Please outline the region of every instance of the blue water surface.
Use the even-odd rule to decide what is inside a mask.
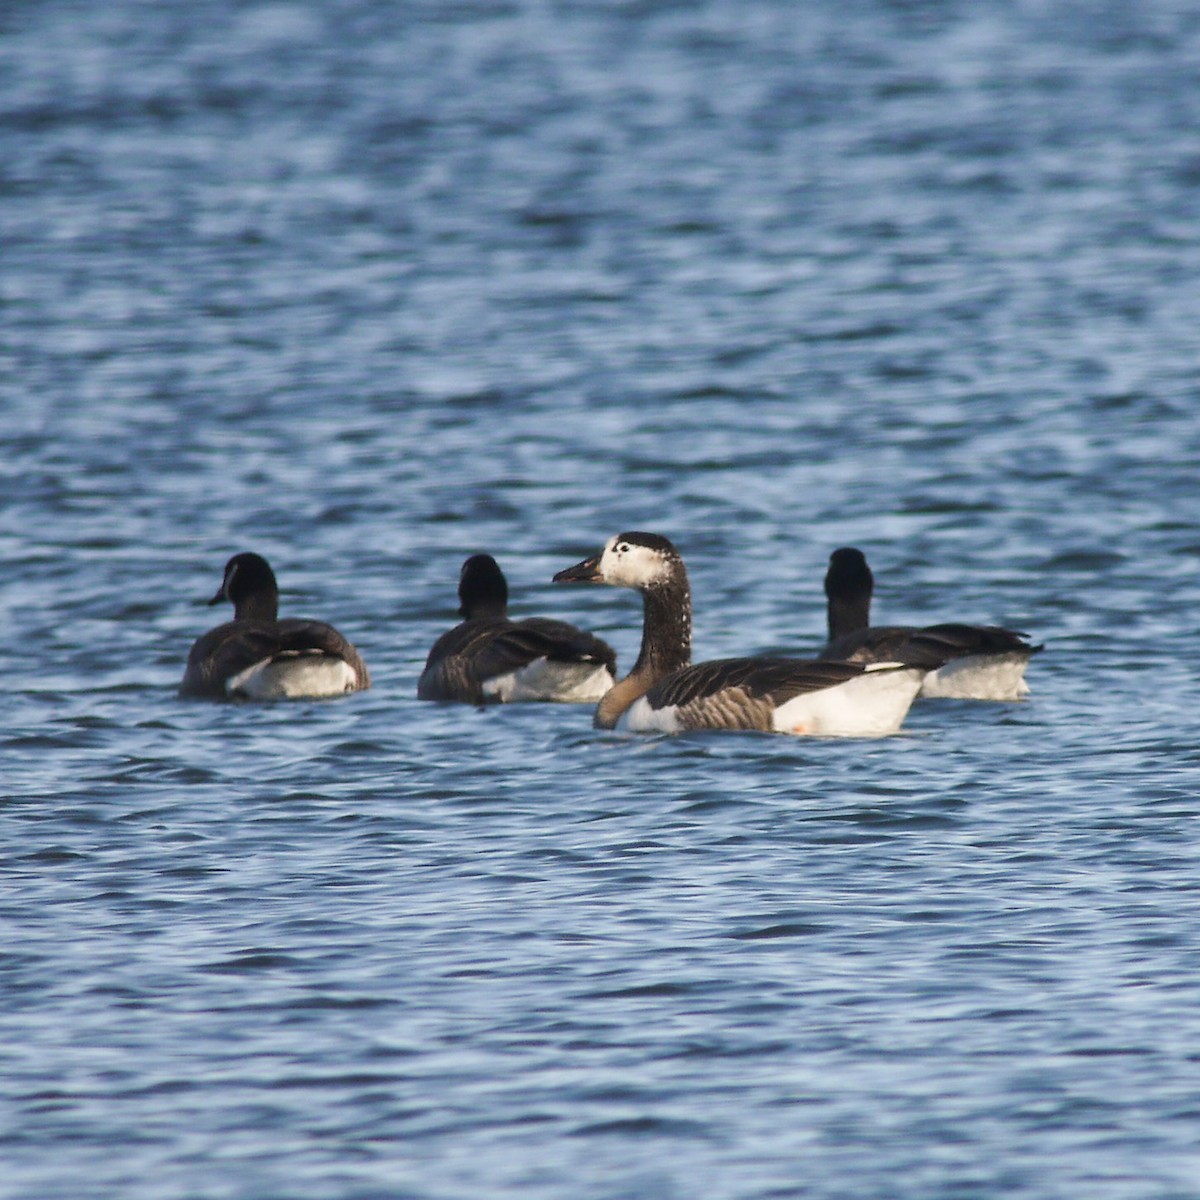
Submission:
[[[48,1],[0,10],[0,591],[7,683],[0,695],[0,1195],[51,1200],[516,1200],[1195,1198],[1200,1185],[1200,754],[1196,740],[1200,421],[1200,11],[1175,1],[627,0]],[[746,735],[636,739],[597,733],[578,706],[469,709],[416,702],[415,680],[433,639],[454,621],[461,559],[486,550],[508,571],[515,612],[575,619],[635,658],[641,612],[629,592],[552,588],[550,575],[630,527],[670,535],[693,575],[698,656],[815,651],[825,636],[821,576],[834,546],[861,545],[875,566],[879,620],[1006,623],[1043,642],[1023,705],[925,702],[892,739],[829,742]],[[336,702],[233,707],[178,701],[174,692],[227,556],[249,548],[273,561],[287,612],[334,620],[371,664],[374,689]]]

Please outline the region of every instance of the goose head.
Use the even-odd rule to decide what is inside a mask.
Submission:
[[[681,557],[672,543],[660,535],[642,532],[625,532],[610,538],[600,552],[553,575],[553,583],[589,582],[634,588],[643,592],[665,587],[686,577]]]
[[[505,576],[494,558],[486,554],[477,554],[466,559],[461,569],[458,593],[460,600],[460,615],[466,619],[481,617],[502,617],[506,615],[508,598],[508,589]]]
[[[278,588],[275,576],[268,562],[256,553],[238,553],[229,559],[225,567],[222,583],[216,594],[208,601],[209,607],[225,601],[233,603],[237,619],[255,618],[273,620],[276,615],[278,600]]]
[[[864,595],[869,599],[873,591],[873,576],[863,553],[858,548],[844,547],[835,550],[831,555],[824,585],[827,597],[831,600],[835,597],[860,597]]]

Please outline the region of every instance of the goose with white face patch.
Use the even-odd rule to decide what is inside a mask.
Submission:
[[[823,660],[868,663],[886,660],[924,666],[927,670],[920,693],[922,697],[999,701],[1018,701],[1030,692],[1024,676],[1030,658],[1044,647],[1028,643],[1025,635],[1005,628],[952,623],[918,627],[869,625],[873,575],[861,550],[847,547],[833,551],[825,580],[828,609],[829,642],[820,655]]]
[[[368,670],[356,648],[328,623],[306,619],[277,619],[278,588],[275,576],[267,561],[253,552],[233,556],[226,565],[221,587],[208,603],[233,602],[235,618],[202,635],[192,646],[179,692],[181,697],[232,700],[258,700],[327,698],[370,687]]]
[[[469,557],[462,566],[458,590],[462,622],[436,640],[418,683],[418,699],[478,704],[535,701],[596,703],[612,686],[616,675],[616,654],[604,641],[565,622],[543,618],[511,619],[507,616],[508,586],[502,571],[492,556],[481,554]]]
[[[591,582],[632,588],[642,593],[644,612],[641,649],[634,669],[599,701],[593,723],[599,728],[672,733],[696,730],[752,730],[821,736],[882,736],[898,730],[920,686],[923,670],[899,666],[806,661],[764,657],[726,659],[691,665],[691,597],[687,572],[678,551],[667,538],[652,533],[630,532],[611,537],[600,553],[554,575],[554,582]]]

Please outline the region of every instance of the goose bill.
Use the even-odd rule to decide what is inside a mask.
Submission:
[[[556,573],[552,578],[552,582],[559,583],[584,582],[599,583],[603,581],[599,568],[601,555],[596,554],[573,566],[564,569]]]

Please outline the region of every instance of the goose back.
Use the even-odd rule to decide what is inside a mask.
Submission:
[[[616,671],[616,653],[601,639],[564,621],[537,617],[514,621],[507,616],[507,584],[494,558],[478,554],[464,562],[460,580],[460,611],[467,619],[435,640],[418,683],[418,699],[482,704],[527,701],[594,702],[611,687]]]
[[[920,694],[925,697],[988,700],[1018,700],[1030,692],[1023,675],[1031,657],[1044,647],[1031,644],[1023,633],[997,626],[944,623],[927,626],[871,626],[868,621],[874,578],[861,551],[847,546],[833,551],[825,580],[828,608],[829,640],[821,652],[821,659],[864,663],[899,662],[924,668],[927,672]]]
[[[186,698],[268,700],[330,697],[370,687],[370,674],[357,649],[340,633],[326,622],[301,618],[276,619],[278,590],[272,570],[260,556],[245,553],[228,560],[221,589],[209,604],[228,599],[235,603],[235,618],[203,634],[190,649],[179,695]]]

